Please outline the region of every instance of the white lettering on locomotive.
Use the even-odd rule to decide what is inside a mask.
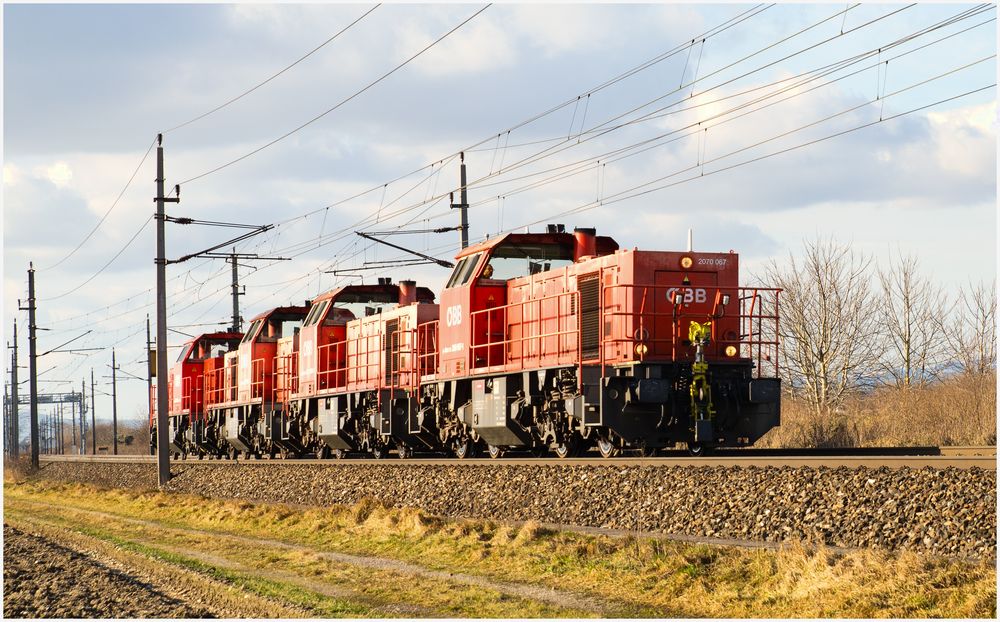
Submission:
[[[701,288],[669,288],[666,293],[667,300],[673,302],[675,298],[675,292],[681,292],[676,296],[682,304],[701,303],[707,302],[707,293],[705,289]]]
[[[462,322],[462,305],[454,305],[446,308],[446,326],[451,327],[460,325]]]

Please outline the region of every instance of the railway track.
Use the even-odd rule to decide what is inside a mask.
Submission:
[[[237,463],[241,465],[262,465],[286,462],[301,465],[328,465],[347,466],[361,464],[369,465],[488,466],[522,465],[553,466],[685,466],[836,468],[840,467],[895,468],[976,468],[996,470],[996,446],[983,447],[906,447],[839,449],[755,449],[719,450],[708,457],[691,457],[680,451],[665,452],[656,458],[626,457],[607,459],[595,457],[566,459],[523,457],[513,456],[497,460],[485,459],[469,459],[463,460],[435,457],[416,457],[402,460],[391,457],[379,460],[364,458],[337,460],[295,459],[286,461],[265,459],[240,459]],[[119,463],[139,464],[155,462],[155,456],[137,455],[106,456],[45,455],[40,457],[41,462]],[[173,461],[179,464],[224,465],[233,464],[228,460],[189,458]]]

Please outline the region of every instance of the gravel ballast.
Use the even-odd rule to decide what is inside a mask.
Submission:
[[[996,559],[996,471],[979,469],[733,467],[512,465],[379,465],[359,464],[301,465],[266,462],[230,465],[174,464],[167,490],[215,497],[314,505],[349,504],[368,497],[390,506],[416,507],[445,516],[567,524],[704,537],[773,542],[799,540],[843,547],[904,549],[958,557]],[[41,472],[46,478],[128,488],[156,488],[156,466],[151,464],[49,463]]]

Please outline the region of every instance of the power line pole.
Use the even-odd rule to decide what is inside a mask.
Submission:
[[[28,278],[29,286],[28,308],[29,316],[29,370],[31,449],[31,465],[33,469],[39,469],[39,446],[38,413],[37,370],[37,355],[35,309],[35,285],[33,264],[29,262]]]
[[[233,251],[227,261],[232,263],[232,301],[233,311],[231,332],[240,332],[242,325],[239,308],[239,295],[240,297],[239,286],[238,263],[235,247],[233,247]]]
[[[468,247],[468,233],[469,229],[468,218],[468,209],[467,188],[466,165],[464,161],[464,151],[459,154],[461,159],[460,172],[460,203],[455,205],[453,193],[451,195],[451,208],[456,209],[460,209],[461,215],[461,248],[464,249]]]
[[[164,183],[165,179],[162,142],[162,133],[157,138],[156,207],[156,219],[157,223],[156,236],[157,339],[157,353],[156,357],[157,371],[157,399],[156,403],[157,423],[157,447],[158,481],[161,487],[170,480],[168,422],[167,341],[166,295],[165,216],[164,206],[166,202],[179,202],[179,185],[175,197],[171,198],[164,197]]]
[[[113,441],[113,456],[118,454],[117,418],[116,375],[117,369],[115,350],[113,347],[112,352],[112,401],[113,423],[112,431]]]
[[[79,455],[86,455],[86,416],[87,411],[86,394],[86,386],[85,379],[81,379],[80,406],[81,404],[80,421],[81,426],[80,433],[80,440]]]
[[[75,402],[70,402],[71,406],[71,424],[72,436],[71,440],[72,442],[71,446],[73,453],[77,453],[78,449],[77,437],[76,420],[76,407]]]
[[[64,413],[64,405],[60,402],[58,412],[58,454],[65,454],[65,436]]]
[[[96,455],[97,451],[96,432],[95,397],[95,390],[94,371],[91,367],[91,430],[92,455]]]
[[[17,322],[15,317],[13,328],[13,347],[11,373],[12,377],[12,387],[11,391],[12,405],[12,432],[14,439],[13,457],[16,461],[19,457],[19,408],[18,385],[18,349]]]
[[[9,394],[9,388],[5,383],[4,390],[4,401],[3,405],[4,425],[4,445],[3,449],[6,456],[12,456],[11,439],[10,411]]]

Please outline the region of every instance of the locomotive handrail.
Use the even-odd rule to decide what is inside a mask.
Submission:
[[[191,377],[187,376],[182,376],[181,397],[181,412],[185,411],[190,412],[192,407],[191,402]]]
[[[275,403],[279,403],[285,406],[290,402],[291,396],[298,393],[299,384],[298,367],[298,361],[299,351],[294,351],[290,353],[282,355],[276,355],[275,384]],[[286,412],[288,408],[283,408]]]
[[[711,342],[718,344],[712,356],[719,359],[726,346],[736,346],[736,358],[751,359],[756,363],[755,375],[761,377],[766,367],[776,378],[779,372],[778,309],[780,289],[774,288],[731,286],[695,286],[679,283],[654,285],[620,284],[603,286],[600,300],[600,314],[602,327],[610,326],[610,334],[605,330],[600,342],[599,358],[602,370],[608,361],[633,357],[622,353],[622,344],[635,353],[639,360],[689,360],[679,349],[686,338],[685,322],[711,320]],[[714,290],[711,311],[684,311],[691,306],[677,303],[667,295],[671,290],[692,291],[696,288],[705,291],[706,298],[699,303],[709,303],[708,292]],[[720,304],[725,295],[738,305],[736,316],[738,331],[718,334],[719,319],[735,317]],[[661,297],[669,306],[668,310],[649,309],[646,303],[651,294],[654,301]],[[624,291],[625,295],[615,296],[615,290]],[[637,328],[633,331],[626,330],[629,325]],[[664,335],[663,326],[670,327]]]
[[[486,329],[486,341],[482,343],[473,343],[470,348],[472,363],[470,371],[503,366],[506,371],[517,371],[542,366],[543,361],[550,361],[557,366],[571,363],[578,368],[578,382],[582,365],[582,348],[579,325],[580,300],[578,291],[570,291],[530,299],[472,312],[470,316],[472,336],[477,335],[477,321],[482,322],[485,315]],[[511,312],[516,310],[520,313],[516,326],[521,332],[520,336],[512,337],[508,328],[515,325],[510,321]],[[556,301],[554,315],[546,315],[544,308],[549,301]],[[498,323],[504,332],[494,333],[493,318],[499,315]],[[478,364],[478,354],[485,350],[484,365]],[[556,329],[546,331],[545,326],[554,322]],[[553,340],[555,344],[554,352],[547,349]],[[498,333],[502,339],[493,339]]]
[[[321,345],[317,350],[317,391],[330,389],[367,390],[382,388],[385,383],[382,378],[384,374],[381,368],[382,342],[382,333],[378,333]],[[362,363],[357,360],[362,357],[366,360]],[[361,347],[362,342],[366,347]]]

